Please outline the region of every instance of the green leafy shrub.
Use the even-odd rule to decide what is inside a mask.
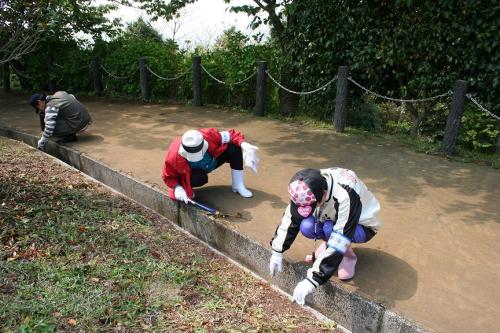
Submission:
[[[226,85],[217,82],[211,78],[204,72],[202,72],[202,86],[204,103],[231,106],[237,106],[248,109],[253,108],[255,104],[255,96],[256,76],[240,84],[234,84],[243,80],[256,72],[257,62],[264,60],[271,61],[273,49],[271,44],[254,44],[250,37],[246,36],[234,28],[230,28],[224,32],[213,47],[209,48],[197,48],[194,53],[202,57],[202,65],[216,78],[227,83]],[[274,66],[269,64],[271,68]]]
[[[369,132],[379,132],[381,129],[381,123],[379,115],[379,109],[377,105],[369,102],[365,102],[354,105],[348,109],[347,120],[347,125],[352,127],[356,127],[365,130]]]
[[[147,63],[149,68],[162,77],[173,77],[186,70],[186,66],[183,61],[183,54],[178,52],[176,43],[170,41],[164,42],[153,39],[144,39],[139,36],[131,35],[125,35],[109,43],[103,43],[95,46],[95,54],[99,55],[101,63],[108,71],[114,75],[121,77],[128,77],[125,79],[116,79],[105,73],[103,73],[105,88],[108,92],[127,95],[138,98],[140,97],[139,59],[143,57],[147,59]],[[172,81],[161,80],[153,75],[150,75],[151,98],[172,97],[177,95],[177,88]]]
[[[395,97],[417,98],[430,96],[450,90],[456,79],[468,79],[482,101],[493,105],[493,112],[500,111],[499,98],[500,76],[498,40],[500,6],[495,5],[494,1],[467,0],[461,1],[339,1],[329,2],[318,0],[297,2],[296,11],[300,13],[291,27],[294,38],[288,47],[302,73],[297,79],[304,89],[317,87],[337,73],[338,66],[344,65],[349,67],[351,74],[358,82],[379,93]],[[333,95],[317,95],[318,101],[310,101],[310,105],[330,107],[326,100]],[[356,88],[355,95],[361,92]]]
[[[500,133],[495,120],[490,116],[472,107],[467,107],[464,112],[462,118],[460,135],[459,136],[458,143],[464,147],[479,152],[491,153],[495,151],[497,138]]]
[[[449,109],[449,105],[443,102],[439,102],[428,112],[427,116],[420,125],[420,134],[421,136],[431,140],[433,142],[441,142],[443,139]]]

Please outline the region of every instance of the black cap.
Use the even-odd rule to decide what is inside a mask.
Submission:
[[[298,219],[304,219],[312,215],[317,205],[317,202],[321,200],[328,186],[326,180],[317,169],[303,169],[296,173],[292,178],[289,184],[288,188],[291,212],[292,216]]]
[[[29,104],[35,108],[35,111],[38,111],[37,107],[38,101],[45,101],[46,97],[46,94],[36,93],[32,95],[31,96],[29,100]]]

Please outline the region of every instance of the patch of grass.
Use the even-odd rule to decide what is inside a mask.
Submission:
[[[266,284],[243,272],[199,243],[177,231],[165,220],[135,204],[109,192],[49,159],[41,153],[18,143],[0,138],[0,304],[0,330],[4,332],[50,332],[74,330],[84,332],[117,331],[190,331],[194,332],[217,331],[268,331],[318,332],[335,330],[316,320],[312,315],[275,292]]]
[[[456,154],[452,156],[445,156],[442,150],[442,142],[437,142],[425,137],[421,137],[417,139],[413,139],[408,136],[400,135],[391,136],[401,143],[413,148],[417,152],[433,155],[443,156],[450,160],[468,163],[475,163],[481,165],[490,166],[495,169],[500,169],[500,154],[488,154],[469,150],[459,146],[456,147]]]
[[[468,150],[458,146],[457,149],[457,155],[450,158],[463,162],[467,162],[471,163],[472,162],[477,164],[490,166],[495,169],[500,169],[500,154],[487,154],[479,152]]]
[[[290,123],[297,124],[301,126],[306,126],[318,129],[332,129],[333,131],[333,126],[332,122],[320,120],[314,117],[301,113],[293,117],[287,117],[280,114],[272,113],[265,115],[269,118],[278,120]]]

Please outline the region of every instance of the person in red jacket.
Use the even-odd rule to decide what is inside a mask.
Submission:
[[[175,138],[168,148],[163,164],[162,177],[165,183],[169,188],[169,196],[174,199],[188,203],[188,199],[194,197],[193,187],[200,187],[208,182],[208,173],[225,163],[229,163],[231,168],[232,184],[232,191],[238,193],[243,197],[248,198],[254,195],[244,186],[243,162],[256,173],[259,160],[256,153],[257,147],[245,142],[245,135],[233,129],[226,131],[219,131],[214,128],[203,128],[198,130],[189,130],[181,137]]]

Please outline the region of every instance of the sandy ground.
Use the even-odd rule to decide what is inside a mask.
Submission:
[[[355,248],[359,258],[356,277],[347,284],[351,289],[415,320],[430,328],[443,332],[491,332],[500,330],[498,319],[500,315],[500,208],[500,172],[489,167],[448,161],[440,157],[416,153],[395,142],[377,138],[365,138],[334,134],[330,131],[309,128],[222,110],[160,104],[129,103],[115,100],[81,98],[92,114],[94,125],[90,132],[81,136],[78,142],[70,145],[112,166],[147,182],[164,188],[161,177],[161,168],[164,155],[171,139],[188,129],[200,127],[235,128],[246,134],[249,143],[259,146],[260,166],[259,174],[246,173],[246,184],[254,193],[253,199],[244,199],[231,192],[229,166],[223,166],[209,175],[209,185],[196,190],[196,199],[228,213],[241,213],[244,218],[230,221],[237,229],[268,246],[287,202],[286,187],[291,176],[300,168],[341,166],[355,170],[382,204],[383,227],[374,239]],[[1,95],[0,100],[0,122],[31,133],[40,133],[38,120],[24,95]],[[313,250],[314,242],[299,236],[287,254],[290,259],[300,261]]]

